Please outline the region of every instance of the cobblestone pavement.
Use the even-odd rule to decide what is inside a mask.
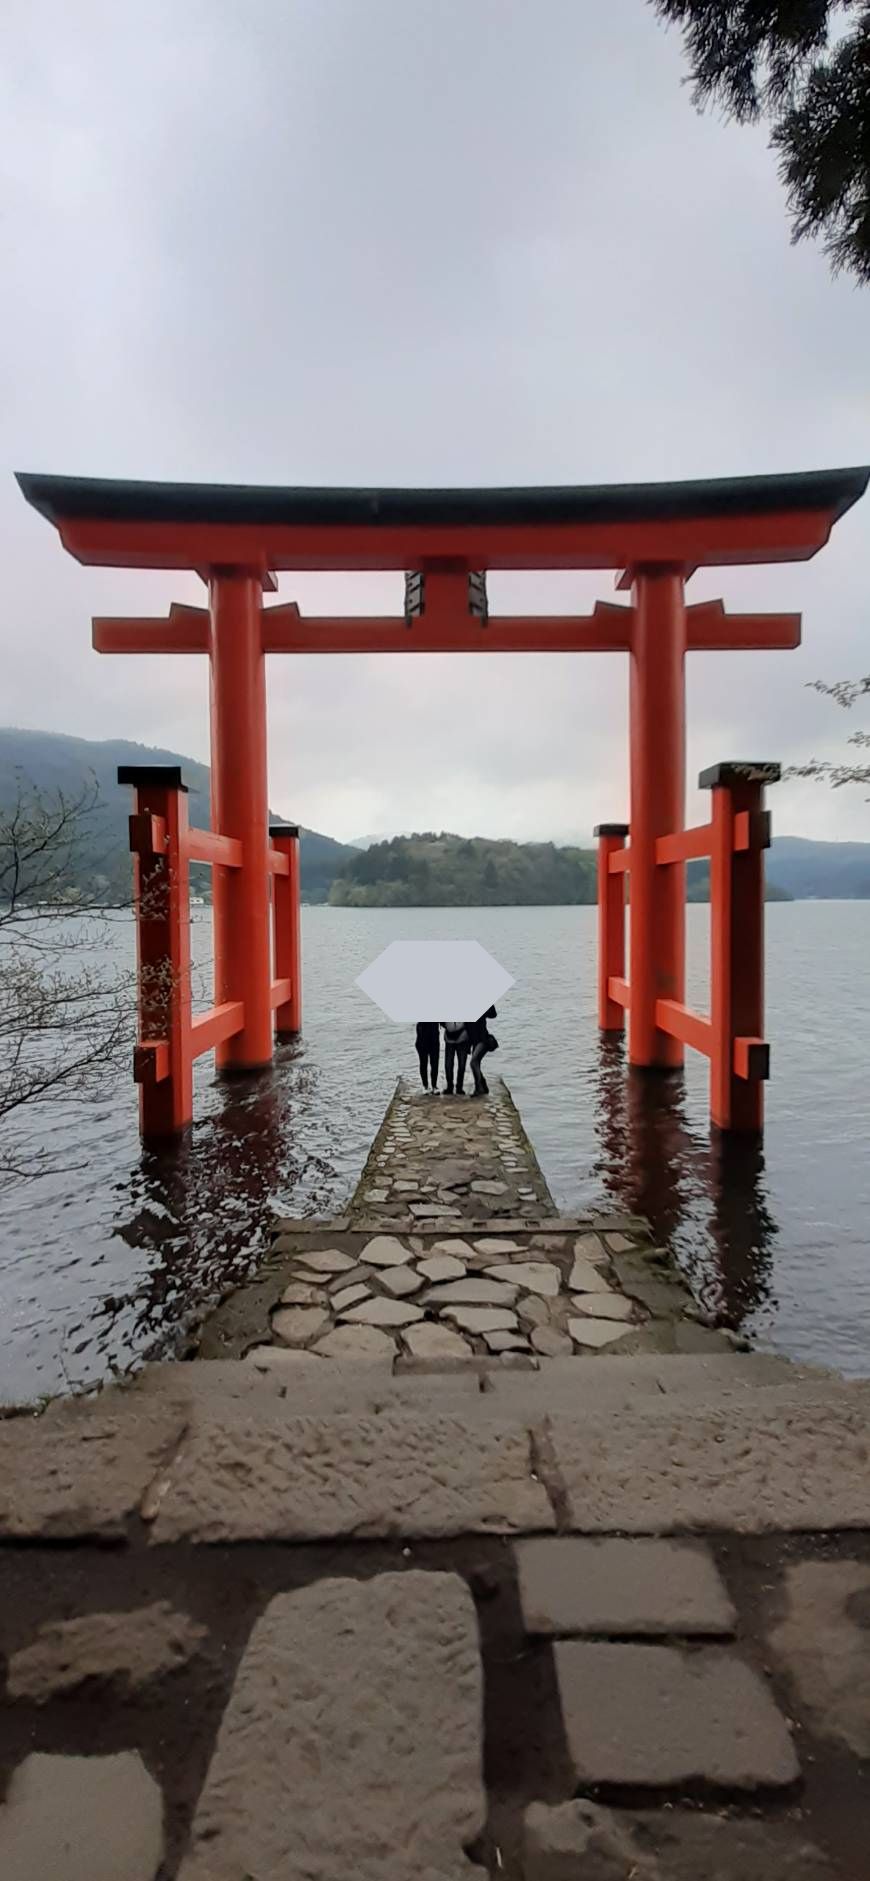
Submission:
[[[151,1366],[132,1384],[0,1421],[0,1870],[2,1881],[583,1881],[866,1881],[870,1823],[870,1386],[735,1350],[722,1333],[699,1323],[668,1259],[634,1218],[558,1219],[506,1092],[486,1106],[398,1093],[347,1216],[337,1223],[283,1223],[258,1279],[224,1302],[202,1330],[199,1362]]]
[[[667,1252],[656,1248],[644,1223],[626,1216],[560,1220],[507,1089],[499,1080],[487,1101],[431,1096],[399,1085],[346,1216],[330,1226],[284,1221],[254,1282],[232,1294],[203,1327],[198,1348],[203,1357],[249,1356],[259,1366],[282,1361],[312,1368],[326,1361],[393,1361],[404,1369],[421,1370],[490,1361],[521,1368],[568,1356],[587,1359],[602,1353],[728,1351],[730,1335],[700,1323],[700,1317]]]
[[[653,1352],[727,1352],[734,1348],[729,1334],[700,1324],[691,1299],[668,1259],[641,1230],[593,1228],[590,1222],[558,1223],[546,1217],[540,1227],[461,1222],[453,1232],[329,1227],[313,1231],[311,1224],[286,1223],[254,1281],[228,1298],[208,1319],[199,1336],[198,1353],[205,1358],[246,1357],[262,1367],[276,1362],[313,1370],[329,1362],[392,1362],[405,1371],[445,1370],[456,1365],[494,1363],[526,1368],[569,1355],[587,1360],[603,1354]]]
[[[375,1140],[350,1208],[351,1219],[376,1212],[384,1220],[410,1218],[419,1224],[435,1220],[441,1227],[453,1221],[505,1217],[533,1220],[557,1213],[533,1150],[506,1085],[494,1077],[488,1098],[425,1093],[402,1079]]]

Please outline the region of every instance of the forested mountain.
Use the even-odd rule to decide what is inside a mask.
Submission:
[[[596,858],[594,849],[548,842],[524,843],[430,832],[381,840],[362,850],[303,828],[301,866],[303,899],[340,906],[591,905],[596,899]],[[83,898],[118,902],[129,898],[132,878],[128,841],[129,790],[116,784],[119,765],[178,764],[188,787],[191,824],[209,826],[209,768],[175,752],[122,740],[90,741],[61,734],[0,728],[0,808],[13,801],[21,779],[47,799],[59,792],[72,801],[96,792],[96,803],[82,823],[74,880]],[[839,843],[775,837],[767,862],[768,899],[870,898],[870,843]],[[707,900],[709,892],[709,864],[701,862],[688,865],[688,899]],[[193,881],[198,891],[209,893],[210,870],[197,867]]]
[[[597,858],[596,851],[547,843],[518,843],[430,832],[407,837],[393,837],[354,854],[338,874],[329,896],[331,905],[343,907],[400,907],[530,905],[589,905],[597,900]],[[702,862],[688,865],[688,900],[709,900],[709,864]],[[768,900],[791,900],[789,893],[768,882]]]
[[[783,836],[773,838],[768,865],[770,875],[796,899],[870,899],[870,842],[833,842]]]
[[[188,789],[189,819],[194,826],[209,827],[209,767],[174,752],[122,740],[92,741],[59,734],[0,727],[0,806],[7,807],[15,798],[20,783],[36,790],[44,800],[61,793],[71,801],[95,795],[94,806],[82,820],[75,856],[75,884],[83,898],[119,902],[130,897],[132,881],[128,836],[131,791],[117,785],[117,770],[120,765],[170,764],[179,766]],[[325,901],[338,868],[355,851],[327,837],[303,828],[301,839],[301,883],[304,900]],[[191,880],[200,892],[209,893],[210,870],[200,866]]]
[[[589,904],[596,901],[596,859],[594,853],[542,843],[523,844],[430,832],[383,841],[353,855],[334,882],[329,899],[334,906],[471,906]]]

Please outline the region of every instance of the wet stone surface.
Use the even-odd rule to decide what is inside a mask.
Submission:
[[[534,1352],[537,1361],[570,1355],[584,1360],[617,1352],[628,1355],[673,1350],[676,1322],[725,1353],[732,1349],[725,1335],[699,1328],[683,1316],[692,1308],[689,1294],[679,1283],[667,1287],[668,1315],[657,1314],[623,1294],[603,1235],[584,1227],[574,1233],[550,1232],[546,1216],[505,1236],[479,1232],[476,1223],[460,1220],[461,1234],[407,1225],[389,1234],[357,1228],[322,1230],[334,1243],[340,1239],[344,1262],[332,1272],[318,1272],[311,1231],[286,1224],[255,1281],[240,1290],[207,1320],[200,1339],[200,1357],[244,1357],[271,1343],[334,1357],[352,1355],[351,1328],[376,1328],[390,1343],[376,1348],[398,1360],[439,1347],[411,1336],[413,1328],[451,1329],[451,1340],[440,1349],[453,1351],[460,1336],[469,1355],[498,1357],[507,1349]],[[639,1230],[634,1242],[638,1261],[655,1251]],[[490,1344],[495,1333],[510,1336],[510,1344]],[[595,1290],[572,1292],[578,1278]],[[316,1288],[306,1277],[317,1272]]]
[[[391,1358],[397,1363],[470,1358],[497,1366],[524,1360],[532,1367],[571,1355],[578,1359],[675,1350],[675,1325],[692,1311],[690,1297],[641,1223],[559,1219],[508,1089],[495,1078],[488,1098],[433,1096],[400,1082],[345,1218],[339,1223],[283,1222],[258,1276],[210,1316],[200,1338],[200,1357],[243,1357],[275,1343],[328,1360]],[[706,1349],[731,1350],[725,1335],[687,1322],[680,1331],[698,1338]],[[377,1340],[356,1340],[363,1328],[378,1332]],[[620,1265],[625,1266],[630,1286],[621,1284]],[[646,1282],[651,1305],[639,1297]]]
[[[502,1216],[532,1220],[555,1213],[553,1201],[506,1085],[494,1077],[488,1098],[426,1093],[402,1079],[375,1142],[350,1208],[351,1219],[365,1217],[375,1206],[382,1219],[429,1216],[434,1219],[456,1213],[465,1220],[488,1220]]]
[[[788,1727],[763,1680],[740,1657],[722,1649],[689,1651],[673,1647],[572,1640],[555,1644],[554,1655],[570,1757],[579,1784],[653,1788],[689,1783],[744,1791],[790,1785],[799,1778],[799,1766]]]
[[[580,1799],[553,1807],[534,1803],[526,1814],[524,1881],[836,1881],[835,1870],[800,1828],[789,1823],[731,1819],[721,1814],[703,1815],[683,1809],[660,1812],[617,1811]]]
[[[101,1757],[78,1757],[33,1754],[15,1770],[0,1816],[0,1870],[4,1881],[155,1881],[163,1846],[163,1804],[160,1791],[136,1751]]]
[[[866,1881],[870,1826],[867,1778],[870,1610],[869,1387],[733,1351],[728,1337],[700,1323],[671,1262],[634,1216],[558,1217],[506,1091],[485,1101],[421,1097],[400,1088],[347,1214],[330,1222],[282,1222],[257,1277],[218,1307],[200,1333],[203,1363],[149,1367],[137,1384],[0,1424],[0,1866],[1,1881],[280,1881],[681,1881]]]
[[[817,1536],[783,1537],[773,1544],[621,1542],[621,1562],[604,1543],[575,1555],[568,1579],[541,1585],[556,1639],[530,1640],[515,1591],[531,1549],[552,1560],[560,1538],[519,1536],[420,1543],[400,1531],[392,1543],[353,1532],[339,1545],[153,1548],[134,1534],[125,1548],[0,1549],[0,1661],[24,1675],[0,1691],[0,1874],[16,1881],[236,1881],[262,1873],[303,1881],[410,1881],[693,1881],[866,1881],[870,1818],[865,1762],[829,1718],[860,1703],[860,1669],[849,1698],[835,1641],[825,1719],[815,1690],[791,1694],[773,1672],[783,1614],[796,1624],[862,1598],[870,1536],[830,1555]],[[669,1627],[659,1642],[559,1639],[559,1629],[578,1620],[620,1634],[627,1623]],[[695,1624],[728,1626],[728,1639],[691,1646],[684,1635]],[[71,1665],[89,1682],[80,1700],[71,1695]],[[454,1427],[443,1454],[456,1456]]]
[[[6,1690],[11,1698],[25,1698],[41,1703],[62,1692],[72,1692],[90,1680],[136,1687],[172,1672],[196,1655],[205,1633],[185,1612],[177,1612],[166,1602],[155,1602],[150,1607],[117,1613],[101,1612],[51,1624],[42,1629],[32,1644],[11,1656],[8,1668]]]
[[[416,1873],[458,1878],[464,1871],[463,1849],[484,1827],[485,1801],[482,1778],[481,1673],[474,1605],[458,1576],[408,1574],[379,1576],[365,1584],[339,1579],[273,1600],[255,1629],[241,1663],[194,1823],[190,1852],[179,1881],[214,1881],[214,1876],[271,1875],[326,1881],[356,1874],[363,1881],[403,1881]]]
[[[535,1538],[517,1545],[522,1612],[526,1630],[533,1635],[610,1635],[614,1637],[678,1635],[729,1635],[734,1631],[734,1610],[708,1549],[701,1546],[653,1538],[609,1538],[598,1541],[581,1538]]]
[[[859,1756],[870,1760],[870,1567],[856,1559],[833,1562],[809,1561],[793,1566],[786,1575],[788,1609],[772,1637],[773,1646],[821,1734],[844,1743]]]

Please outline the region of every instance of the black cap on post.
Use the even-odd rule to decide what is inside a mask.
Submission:
[[[621,823],[603,823],[596,826],[593,833],[596,839],[609,836],[618,837],[625,837],[629,835],[629,825]]]
[[[300,834],[300,830],[298,825],[286,823],[274,823],[269,825],[269,833],[270,839],[274,839],[278,837],[291,837],[298,838]]]
[[[182,778],[181,767],[173,765],[125,765],[119,767],[117,773],[117,781],[119,785],[128,785],[136,787],[160,786],[182,790],[186,793],[188,788]]]
[[[763,785],[774,784],[781,779],[781,765],[775,762],[723,761],[702,771],[699,777],[699,788],[714,788],[737,783],[757,783]]]

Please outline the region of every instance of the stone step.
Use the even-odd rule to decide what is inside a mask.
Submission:
[[[811,1390],[836,1391],[843,1381],[833,1374],[759,1354],[596,1356],[594,1360],[548,1359],[537,1369],[507,1369],[498,1358],[402,1360],[396,1369],[389,1359],[371,1363],[325,1361],[308,1354],[272,1346],[242,1361],[211,1361],[184,1367],[184,1390],[194,1399],[261,1398],[271,1403],[277,1397],[297,1414],[315,1408],[320,1415],[356,1404],[454,1402],[484,1417],[508,1411],[546,1415],[553,1411],[589,1414],[633,1404],[637,1399],[688,1398],[701,1407],[758,1391],[799,1390],[801,1403]],[[156,1388],[177,1383],[177,1368],[166,1365],[147,1368]]]
[[[477,1371],[397,1375],[385,1367],[331,1365],[308,1356],[300,1372],[293,1356],[263,1374],[247,1361],[154,1366],[133,1386],[111,1388],[92,1400],[54,1406],[43,1417],[0,1424],[0,1538],[123,1536],[138,1517],[151,1541],[313,1540],[353,1536],[422,1537],[547,1532],[557,1527],[588,1534],[856,1529],[870,1524],[870,1385],[736,1356],[717,1371],[698,1374],[699,1361],[682,1361],[689,1389],[678,1389],[678,1360],[553,1362],[538,1374],[496,1372],[481,1379]]]
[[[856,1528],[870,1524],[870,1474],[865,1467],[870,1421],[870,1387],[775,1360],[735,1355],[726,1360],[554,1361],[537,1374],[494,1372],[484,1378],[459,1372],[393,1375],[355,1367],[282,1385],[273,1377],[248,1387],[236,1405],[221,1380],[207,1403],[201,1374],[219,1367],[190,1367],[189,1425],[195,1435],[155,1534],[234,1539],[251,1532],[279,1535],[345,1532],[348,1519],[359,1533],[378,1522],[392,1533],[514,1532],[559,1526],[580,1533]],[[237,1458],[250,1478],[247,1495],[237,1496]],[[309,1479],[317,1458],[315,1494]],[[365,1462],[365,1482],[354,1479]]]

